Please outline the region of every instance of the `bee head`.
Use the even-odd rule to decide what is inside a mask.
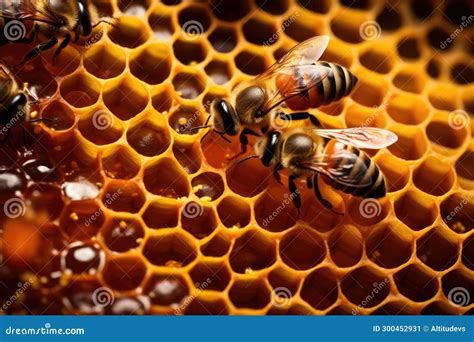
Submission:
[[[213,123],[214,129],[220,132],[223,132],[228,135],[235,135],[239,132],[240,126],[235,110],[228,100],[224,99],[217,99],[212,103],[211,108],[211,114],[213,118]]]
[[[80,27],[82,32],[81,32],[83,36],[89,36],[92,32],[92,28],[91,17],[88,6],[87,0],[80,0],[78,1],[79,13],[79,23],[78,23]]]
[[[281,140],[281,133],[277,131],[270,131],[256,143],[255,148],[256,154],[260,156],[261,161],[264,166],[269,166],[275,164],[277,157],[278,150]]]

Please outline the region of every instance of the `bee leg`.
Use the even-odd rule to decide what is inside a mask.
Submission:
[[[40,53],[45,51],[54,47],[58,42],[57,38],[53,36],[53,37],[50,38],[50,41],[38,45],[25,56],[23,60],[19,65],[20,67],[27,63],[29,61],[38,56]]]
[[[272,173],[274,177],[278,183],[283,184],[281,181],[281,177],[279,173],[279,169],[280,170],[283,168],[281,164],[278,164],[278,165],[274,167]]]
[[[319,120],[313,115],[307,112],[297,112],[293,113],[287,114],[280,113],[279,116],[282,120],[291,121],[307,120],[308,119],[310,120],[311,124],[318,128],[321,128],[322,126]]]
[[[52,59],[54,65],[56,62],[57,58],[63,49],[68,46],[70,42],[72,37],[71,36],[68,32],[63,41],[61,42],[59,46],[56,50],[54,54]]]
[[[314,178],[314,190],[316,197],[323,206],[334,213],[339,215],[343,215],[343,214],[338,212],[333,209],[333,206],[328,200],[324,199],[322,195],[318,186],[318,184],[319,174],[316,174]]]
[[[214,132],[216,132],[220,137],[226,141],[226,142],[231,143],[231,141],[225,136],[225,132],[217,131],[219,130],[214,130]]]
[[[308,189],[312,189],[313,185],[311,177],[308,177],[306,180],[307,187]]]
[[[293,203],[297,209],[298,213],[297,219],[299,219],[300,215],[301,202],[301,198],[299,193],[299,189],[297,187],[295,181],[297,176],[291,175],[290,174],[289,181],[290,196],[293,202]]]
[[[236,158],[246,153],[249,142],[247,135],[260,136],[259,134],[247,128],[244,128],[240,134],[239,137],[240,142],[241,146],[241,152],[240,152],[231,158],[230,160],[234,160]]]

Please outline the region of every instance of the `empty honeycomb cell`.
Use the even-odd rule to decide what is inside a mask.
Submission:
[[[434,301],[427,305],[421,310],[420,314],[423,315],[454,315],[458,314],[454,307],[450,304],[443,302],[438,301]]]
[[[192,179],[191,184],[193,188],[195,195],[201,198],[209,198],[213,201],[220,197],[224,191],[224,183],[220,174],[212,172],[206,172],[198,175]]]
[[[451,85],[443,84],[438,84],[429,89],[428,96],[429,101],[434,107],[438,109],[451,111],[456,109],[457,105],[457,88],[452,87]]]
[[[206,237],[210,235],[216,228],[218,224],[216,214],[213,208],[209,207],[197,202],[189,201],[183,206],[181,214],[181,224],[183,229],[187,231],[197,239],[201,239]]]
[[[372,126],[381,128],[386,126],[387,120],[385,115],[383,111],[380,106],[376,106],[369,108],[362,106],[358,104],[353,104],[346,107],[346,112],[345,119],[347,127],[359,127]]]
[[[471,151],[467,151],[463,154],[462,154],[456,162],[455,169],[458,176],[462,178],[467,180],[472,181],[474,180],[474,153]]]
[[[465,64],[462,62],[458,63],[457,63],[452,67],[451,72],[451,76],[454,81],[459,84],[466,84],[473,83],[474,81],[474,68],[470,68],[472,67],[468,64]]]
[[[110,2],[105,2],[101,0],[93,0],[90,2],[92,2],[98,13],[100,17],[112,17],[114,12],[114,8],[112,3]]]
[[[143,181],[147,190],[153,194],[165,197],[174,198],[187,197],[190,191],[187,177],[182,169],[175,160],[168,158],[162,158],[147,165],[144,170]]]
[[[141,120],[131,125],[127,132],[127,141],[132,148],[141,155],[148,157],[153,157],[164,153],[169,147],[171,143],[171,138],[169,132],[166,127],[157,120],[150,119]]]
[[[61,83],[60,88],[60,92],[63,99],[73,106],[77,108],[81,108],[90,106],[94,104],[98,101],[100,93],[100,84],[97,80],[90,76],[84,73],[77,73],[72,75],[65,78]]]
[[[440,77],[442,66],[442,65],[437,58],[433,57],[433,58],[429,60],[429,61],[426,65],[426,70],[428,74],[431,78],[438,79],[436,78]]]
[[[274,232],[283,231],[289,228],[295,224],[297,220],[298,212],[296,208],[292,202],[292,198],[289,190],[282,186],[278,187],[270,187],[257,200],[254,205],[254,209],[255,219],[260,226],[265,229]]]
[[[105,282],[112,288],[121,291],[131,290],[137,288],[142,282],[146,273],[146,266],[140,257],[133,255],[128,256],[121,256],[112,258],[107,260],[104,268],[103,275]]]
[[[389,102],[386,109],[388,114],[396,121],[408,125],[414,125],[422,123],[423,121],[427,119],[430,113],[430,109],[427,103],[421,98],[415,95],[407,93],[400,93],[390,98]]]
[[[103,102],[112,113],[122,120],[128,120],[134,117],[139,113],[144,110],[148,103],[149,97],[147,89],[133,77],[127,75],[116,79],[110,80],[104,85],[103,92]]]
[[[102,165],[107,176],[111,178],[118,179],[130,179],[135,177],[139,171],[141,165],[139,156],[132,152],[129,147],[126,147],[120,144],[119,146],[109,149],[103,152],[101,156],[102,161]]]
[[[48,51],[45,51],[43,55],[45,68],[53,75],[61,76],[65,76],[71,74],[77,69],[81,62],[81,55],[77,49],[71,45],[69,45],[61,51],[60,56],[53,57],[55,49],[54,48]]]
[[[269,182],[270,171],[262,165],[260,161],[256,160],[249,160],[226,170],[226,177],[229,188],[235,193],[245,197],[252,197],[263,191],[267,186]]]
[[[199,33],[198,31],[197,34],[204,34],[209,28],[211,24],[211,19],[209,13],[206,8],[200,6],[192,5],[182,9],[178,15],[178,21],[183,31],[189,34],[195,34],[192,24],[196,25],[199,29]]]
[[[407,191],[395,201],[394,206],[395,212],[397,217],[410,228],[417,231],[425,228],[431,225],[435,220],[438,214],[438,209],[436,204],[430,196],[422,194],[423,193],[412,191]]]
[[[375,199],[377,198],[366,198],[354,197],[349,200],[348,206],[348,212],[353,221],[360,225],[365,226],[374,225],[380,222],[387,217],[390,211],[390,205],[389,201],[385,198]]]
[[[134,50],[131,54],[129,63],[131,72],[134,76],[148,84],[155,85],[161,83],[167,79],[170,75],[172,62],[170,49],[166,44],[160,43],[152,43]]]
[[[427,157],[415,170],[413,176],[413,181],[417,188],[425,192],[435,196],[440,196],[448,192],[453,186],[455,177],[453,168],[435,157]],[[425,177],[428,173],[431,177]]]
[[[298,0],[298,4],[302,7],[311,11],[317,13],[325,14],[329,12],[331,8],[331,0],[314,1],[312,0]]]
[[[248,225],[250,221],[251,215],[251,209],[248,203],[242,199],[238,197],[234,196],[227,196],[218,203],[217,209],[219,219],[223,225],[229,228],[236,227],[242,228]]]
[[[443,51],[447,51],[451,49],[453,45],[454,44],[445,44],[448,40],[451,33],[446,31],[445,29],[439,26],[437,26],[428,31],[427,34],[427,41],[433,48],[442,52]]]
[[[148,40],[150,36],[149,30],[142,21],[136,17],[130,16],[121,16],[117,23],[113,26],[108,28],[108,36],[114,43],[119,45],[123,47],[132,49],[144,44]]]
[[[302,42],[312,37],[321,35],[323,33],[322,29],[324,22],[321,18],[317,17],[311,17],[303,12],[296,11],[289,14],[286,20],[284,21],[278,31],[283,31],[287,36],[293,39],[298,42]]]
[[[344,225],[339,228],[334,230],[330,235],[328,239],[328,244],[330,256],[333,262],[339,267],[350,267],[355,265],[361,260],[363,251],[363,242],[361,234],[359,230],[353,226]]]
[[[114,180],[107,184],[106,190],[102,196],[102,201],[107,208],[114,211],[120,211],[124,212],[137,213],[145,203],[145,196],[141,188],[136,183],[123,180]]]
[[[82,201],[77,201],[69,203],[62,212],[60,219],[60,226],[61,228],[67,236],[74,240],[85,240],[95,236],[104,222],[105,216],[101,208],[97,202],[93,200],[86,200]]]
[[[442,286],[442,290],[445,296],[449,299],[449,303],[455,306],[468,307],[474,303],[474,299],[470,295],[474,290],[474,280],[471,273],[469,271],[462,269],[455,269],[444,275],[441,279]]]
[[[386,183],[387,188],[387,192],[394,192],[398,191],[402,189],[407,185],[410,174],[410,170],[407,164],[402,161],[397,159],[390,154],[386,154],[380,155],[379,153],[377,160],[377,164],[384,176]]]
[[[91,142],[98,145],[106,145],[115,142],[121,138],[124,128],[122,123],[111,113],[106,109],[102,107],[96,107],[87,113],[82,115],[78,123],[78,128],[82,136]]]
[[[387,148],[393,153],[393,154],[399,158],[407,160],[414,160],[422,158],[425,154],[427,150],[427,143],[426,138],[422,131],[419,128],[407,129],[396,128],[392,130],[397,134],[398,138],[397,142]]]
[[[172,12],[166,13],[161,6],[158,6],[153,8],[148,18],[148,22],[150,27],[153,32],[155,38],[163,40],[169,40],[175,32],[175,26],[172,15]]]
[[[154,109],[161,113],[166,114],[170,109],[172,105],[174,94],[173,87],[169,84],[165,84],[156,86],[151,89],[151,102]]]
[[[231,275],[229,270],[227,264],[221,261],[205,261],[196,264],[190,271],[190,276],[193,281],[196,288],[203,291],[205,290],[224,291],[227,287],[231,279]]]
[[[470,235],[466,240],[464,240],[462,248],[462,261],[465,266],[471,270],[474,270],[474,235]]]
[[[96,44],[87,49],[83,58],[84,68],[91,74],[101,79],[106,79],[113,78],[119,75],[124,71],[126,63],[126,54],[118,47],[112,44]]]
[[[410,231],[395,221],[394,221],[372,231],[366,240],[366,252],[369,258],[375,263],[384,268],[395,268],[407,262],[411,257],[413,248],[414,238]]]
[[[144,228],[141,222],[139,220],[117,216],[107,221],[101,231],[105,245],[112,251],[122,253],[138,247],[144,236],[145,232]]]
[[[244,279],[235,281],[232,285],[228,293],[230,301],[238,308],[261,309],[265,307],[270,303],[271,297],[270,289],[263,279],[258,278],[256,279]]]
[[[212,298],[208,298],[203,295],[199,296],[198,296],[193,298],[193,299],[186,307],[183,314],[190,315],[227,315],[229,312],[228,306],[225,299],[219,298],[214,299]]]
[[[426,19],[430,17],[432,15],[435,8],[434,7],[435,2],[431,0],[411,0],[411,11],[417,18],[422,19]]]
[[[268,280],[273,289],[274,294],[278,295],[278,290],[283,288],[285,290],[286,294],[290,293],[293,298],[299,289],[300,279],[297,274],[294,273],[290,270],[285,267],[277,267],[272,270],[268,275]]]
[[[173,153],[176,159],[187,173],[192,174],[196,172],[200,169],[202,161],[202,155],[200,151],[200,146],[199,142],[192,143],[175,141],[173,145]]]
[[[266,46],[274,44],[278,40],[277,30],[274,23],[267,21],[261,16],[251,17],[242,27],[242,29],[245,39],[249,42],[258,45],[266,45]]]
[[[350,10],[341,10],[331,19],[330,26],[331,30],[334,35],[338,38],[346,42],[351,43],[361,43],[364,39],[359,32],[360,32],[359,28],[367,21],[366,13],[358,11]]]
[[[225,234],[217,232],[210,240],[201,247],[201,251],[203,255],[213,257],[221,257],[228,253],[229,249],[231,245],[231,241],[229,239]]]
[[[382,74],[385,74],[390,72],[394,65],[396,58],[394,54],[388,47],[381,44],[374,44],[368,48],[361,54],[359,58],[362,65],[369,69]]]
[[[364,106],[371,107],[380,106],[387,91],[388,91],[389,85],[381,78],[375,77],[369,77],[365,72],[365,74],[360,73],[356,73],[359,79],[358,84],[355,88],[351,95],[354,100]]]
[[[180,134],[192,135],[200,133],[196,127],[201,127],[204,123],[202,118],[202,108],[182,106],[173,111],[173,113],[168,117],[168,122],[172,129],[176,132]]]
[[[154,201],[148,204],[142,216],[144,221],[147,226],[154,229],[167,228],[172,228],[178,226],[179,214],[179,208],[175,201],[171,200],[162,200],[158,201]]]
[[[187,72],[180,72],[176,74],[173,78],[172,82],[175,90],[179,96],[185,99],[194,99],[200,95],[204,91],[206,84],[206,82],[202,74],[197,71],[189,69]]]
[[[105,256],[98,245],[94,244],[84,244],[79,242],[69,245],[67,250],[63,252],[61,262],[63,270],[68,270],[74,274],[79,274],[84,273],[95,274],[96,272],[100,272],[104,264],[104,260]]]
[[[143,249],[143,254],[153,265],[172,267],[183,267],[194,261],[197,256],[195,241],[186,234],[179,232],[171,232],[153,236],[148,238]]]
[[[286,12],[290,6],[290,4],[288,0],[281,0],[271,1],[269,2],[265,0],[256,0],[255,2],[258,7],[264,11],[274,15],[280,15]]]
[[[41,118],[46,119],[43,123],[51,129],[56,131],[67,130],[71,128],[75,123],[75,116],[73,110],[67,105],[60,101],[51,101],[46,107],[42,109],[41,114]]]
[[[300,294],[301,298],[317,310],[324,310],[328,308],[336,302],[338,297],[338,284],[334,273],[329,267],[322,267],[324,268],[319,268],[310,273],[305,279],[302,286]]]
[[[251,7],[250,0],[244,0],[237,2],[230,0],[210,0],[210,7],[214,16],[224,21],[235,22],[244,17],[251,11]]]
[[[429,231],[421,237],[417,239],[416,245],[417,255],[422,262],[436,271],[442,271],[449,268],[457,261],[459,253],[457,241],[452,236],[449,231],[446,231],[446,228],[438,227]]]
[[[186,65],[193,65],[201,62],[205,60],[207,55],[207,51],[203,41],[201,40],[186,40],[177,39],[173,44],[173,49],[175,57],[182,63]]]
[[[208,37],[209,41],[213,47],[217,52],[226,53],[231,52],[236,46],[238,41],[237,34],[232,27],[222,26],[217,26],[214,30]]]
[[[415,302],[423,302],[432,298],[438,291],[438,282],[435,274],[426,267],[416,264],[412,264],[396,272],[393,277],[394,280],[399,292],[404,296]]]
[[[124,13],[130,15],[139,16],[143,16],[146,12],[150,4],[150,0],[119,0],[118,3],[118,7],[122,13]]]
[[[408,59],[416,59],[420,58],[421,55],[418,41],[416,37],[404,37],[398,42],[397,47],[398,54],[403,58]]]
[[[396,8],[389,4],[389,5],[383,8],[376,18],[376,20],[380,26],[383,30],[392,31],[399,29],[402,24],[402,18],[400,12]]]
[[[222,85],[226,83],[231,79],[232,75],[232,70],[230,65],[226,61],[222,60],[213,60],[206,65],[205,70],[206,74],[213,80],[213,82],[219,85]]]
[[[269,66],[267,60],[263,54],[257,50],[244,50],[239,53],[235,58],[235,63],[238,69],[246,74],[255,76],[260,74],[264,72]]]
[[[344,278],[341,283],[341,288],[342,292],[349,301],[361,308],[371,308],[376,306],[384,301],[390,293],[390,279],[383,273],[371,266],[363,266],[349,272]]]
[[[394,76],[393,80],[393,84],[398,88],[407,92],[414,93],[418,94],[422,92],[425,87],[427,80],[426,76],[422,73],[418,72],[418,67],[413,66],[411,67],[406,66],[406,67],[402,69]]]
[[[326,256],[326,247],[322,239],[314,230],[304,227],[296,227],[284,235],[281,240],[279,246],[279,254],[285,264],[296,270],[304,270],[312,268],[322,262]]]
[[[459,234],[463,234],[473,229],[474,229],[473,216],[474,218],[474,201],[470,192],[455,192],[441,202],[440,207],[440,211],[441,217],[447,226],[451,228],[455,232]]]
[[[414,315],[418,314],[417,310],[403,301],[399,300],[401,301],[395,301],[387,303],[381,306],[376,310],[371,313],[374,315],[397,315],[395,316],[402,315]]]
[[[230,265],[233,270],[238,273],[245,273],[264,269],[272,265],[276,259],[276,250],[275,241],[259,231],[255,229],[253,229],[246,232],[235,241],[229,259]]]

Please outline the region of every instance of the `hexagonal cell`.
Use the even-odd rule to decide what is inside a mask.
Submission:
[[[141,155],[148,157],[153,157],[164,153],[170,145],[171,139],[168,129],[162,124],[160,124],[158,120],[153,120],[147,118],[147,119],[136,121],[138,122],[128,128],[127,135],[127,140],[130,146]]]
[[[431,121],[426,128],[426,132],[429,139],[436,144],[444,146],[453,149],[460,147],[464,142],[468,132],[464,129],[454,129],[452,126],[445,122],[437,121]]]
[[[105,219],[102,209],[95,200],[84,200],[82,201],[77,201],[69,203],[62,212],[60,219],[60,226],[67,236],[68,236],[73,240],[85,240],[95,236],[103,224]]]
[[[162,85],[153,87],[151,90],[151,102],[154,109],[163,114],[166,114],[170,110],[175,96],[173,87],[168,83]]]
[[[442,110],[452,111],[457,110],[458,88],[450,84],[437,84],[429,89],[428,94],[428,98],[431,104],[436,108]]]
[[[152,274],[145,283],[143,292],[149,296],[151,303],[155,305],[168,306],[177,305],[188,296],[189,292],[188,286],[186,280],[179,274]]]
[[[76,108],[81,108],[90,106],[96,103],[99,98],[101,85],[96,79],[83,73],[76,73],[76,74],[69,76],[62,80],[60,87],[60,92],[63,99]]]
[[[106,109],[102,107],[96,107],[88,113],[82,115],[78,123],[78,128],[82,136],[91,142],[98,145],[105,145],[110,144],[120,139],[123,133],[123,124],[111,113]]]
[[[393,80],[393,84],[398,88],[405,91],[413,93],[421,93],[425,87],[426,82],[426,78],[424,74],[418,72],[418,69],[414,67],[406,67],[399,71],[395,76]]]
[[[400,93],[391,97],[388,104],[386,109],[388,114],[396,121],[408,125],[414,125],[419,124],[425,120],[429,116],[430,108],[425,102],[423,98],[407,93]]]
[[[152,10],[148,18],[148,23],[150,27],[153,32],[155,38],[161,40],[169,40],[172,36],[175,31],[175,27],[172,15],[174,11],[165,11],[162,6],[155,6]]]
[[[269,304],[271,299],[271,295],[270,290],[266,284],[263,279],[241,279],[243,280],[238,280],[233,283],[229,291],[229,298],[232,303],[238,308],[261,309],[265,307]]]
[[[442,66],[442,65],[437,58],[431,58],[426,65],[426,71],[428,75],[432,78],[436,79],[439,77],[440,77]]]
[[[269,66],[268,62],[264,55],[258,50],[253,50],[247,49],[240,52],[235,58],[235,63],[237,68],[241,71],[246,74],[255,76],[265,71]]]
[[[353,226],[344,225],[332,232],[328,240],[328,244],[331,260],[339,267],[351,267],[358,263],[362,259],[363,245],[362,235],[359,230]]]
[[[359,32],[361,27],[367,20],[366,13],[362,12],[346,11],[341,11],[331,19],[330,26],[332,33],[338,38],[346,42],[351,43],[360,43],[365,41]]]
[[[462,261],[464,265],[468,268],[472,270],[474,270],[474,235],[470,236],[464,240],[462,247]]]
[[[225,262],[219,261],[204,261],[204,262],[197,263],[189,273],[194,283],[195,287],[201,290],[207,290],[224,291],[228,285],[231,279],[231,274]]]
[[[421,55],[418,41],[416,37],[404,37],[399,41],[397,45],[397,49],[398,53],[402,58],[411,60],[412,59],[416,59],[420,58]]]
[[[236,227],[241,228],[246,226],[249,224],[251,216],[251,209],[248,203],[238,197],[232,196],[227,196],[221,200],[217,207],[217,210],[221,223],[225,226],[229,228]]]
[[[387,125],[387,120],[383,106],[375,106],[370,108],[357,104],[352,104],[348,106],[347,105],[344,117],[347,127],[366,127],[366,126],[382,128]],[[343,111],[345,106],[343,104],[344,100],[336,102],[333,106],[340,102],[340,112]],[[331,115],[334,113],[327,113]],[[338,113],[338,115],[342,113]]]
[[[294,273],[289,269],[285,267],[277,267],[272,270],[268,275],[268,280],[273,289],[272,291],[272,295],[279,295],[280,289],[286,300],[288,300],[296,294],[298,290],[300,282],[300,279],[298,275]]]
[[[420,129],[413,127],[413,129],[405,128],[404,129],[398,128],[392,131],[398,135],[398,141],[394,144],[388,147],[391,153],[398,157],[402,159],[409,160],[414,160],[419,159],[425,155],[427,148],[427,142],[425,137],[423,133]]]
[[[433,224],[438,214],[438,209],[435,203],[431,197],[417,191],[410,191],[405,192],[405,193],[395,201],[394,207],[396,216],[411,229],[417,231],[425,228]]]
[[[381,44],[375,44],[370,47],[363,52],[359,57],[359,59],[362,65],[369,69],[382,74],[386,74],[390,72],[393,67],[395,63],[395,56],[393,52],[389,48],[384,46]]]
[[[142,84],[132,77],[128,75],[126,76],[108,81],[104,86],[103,91],[103,101],[109,110],[122,120],[128,120],[134,117],[139,113],[144,110],[148,103],[149,99],[148,91]]]
[[[144,44],[150,37],[149,31],[143,22],[139,18],[131,16],[121,16],[120,19],[115,25],[108,28],[108,37],[115,43],[123,47],[132,49]]]
[[[449,231],[445,231],[446,228],[438,227],[428,231],[428,232],[418,239],[416,244],[417,256],[422,262],[436,271],[442,271],[451,267],[457,261],[459,253],[457,241],[451,235]]]
[[[388,90],[389,86],[380,76],[375,77],[370,75],[366,73],[362,74],[361,72],[356,74],[359,79],[358,84],[355,88],[351,94],[351,96],[354,100],[362,105],[369,107],[373,107],[382,105],[384,97]]]
[[[208,236],[214,231],[218,224],[216,215],[212,207],[205,206],[201,203],[193,201],[189,201],[183,206],[181,214],[181,224],[183,229],[187,231],[195,237],[199,239],[204,238]]]
[[[212,60],[206,65],[205,70],[206,74],[218,85],[222,85],[226,83],[231,79],[232,75],[232,70],[230,66],[227,61],[222,60]]]
[[[197,257],[196,242],[183,233],[179,232],[171,232],[149,237],[147,240],[143,249],[143,254],[153,265],[172,267],[184,267],[193,261]]]
[[[165,197],[174,198],[187,197],[190,191],[187,176],[178,164],[172,159],[166,157],[150,163],[145,168],[143,179],[144,184],[147,190],[154,194]]]
[[[472,275],[469,271],[461,269],[454,269],[442,277],[441,282],[442,286],[442,290],[444,294],[448,299],[450,304],[455,307],[465,307],[469,306],[473,304],[474,300],[470,294],[472,294],[474,290],[474,281]]]
[[[104,44],[97,44],[86,50],[83,60],[84,67],[88,72],[97,77],[103,79],[108,79],[113,78],[119,75],[124,71],[126,64],[126,55],[124,51],[115,45],[106,43]]]
[[[262,165],[260,161],[254,159],[246,161],[226,170],[226,178],[229,188],[235,193],[245,197],[252,197],[263,191],[267,186],[269,181],[270,171]]]
[[[413,173],[413,181],[417,188],[425,192],[435,196],[440,196],[450,191],[454,183],[455,177],[453,168],[447,163],[445,163],[435,157],[428,157],[423,162]],[[431,175],[428,177],[425,175]]]
[[[313,12],[318,13],[324,14],[328,13],[331,7],[331,1],[329,0],[316,1],[310,0],[298,0],[298,4],[304,8],[305,8]]]
[[[393,221],[379,228],[377,228],[370,234],[366,240],[366,253],[371,260],[378,265],[385,268],[395,268],[407,262],[412,257],[414,238],[411,232],[396,221]]]
[[[390,4],[388,6],[384,7],[382,11],[377,15],[376,20],[379,24],[383,30],[392,31],[399,29],[402,25],[402,17],[398,10]]]
[[[224,183],[221,176],[219,174],[212,172],[206,172],[198,175],[192,179],[191,184],[193,188],[195,195],[201,198],[208,198],[213,201],[220,197],[224,191]]]
[[[393,301],[383,305],[376,310],[371,313],[374,315],[414,315],[418,314],[418,311],[410,305],[404,301]]]
[[[235,30],[231,27],[217,26],[212,33],[208,37],[209,41],[213,47],[217,52],[225,53],[230,52],[236,47],[238,39]]]
[[[193,65],[201,62],[205,60],[207,55],[207,51],[206,47],[202,41],[198,40],[187,40],[177,39],[173,44],[173,49],[175,57],[183,64],[188,65]]]
[[[278,38],[277,31],[275,25],[271,21],[267,21],[262,17],[255,16],[251,18],[243,24],[242,29],[245,39],[249,42],[258,45],[263,45],[267,46],[275,43]]]
[[[298,216],[298,212],[292,201],[290,190],[286,189],[282,186],[277,187],[275,186],[267,189],[257,200],[254,205],[254,209],[255,219],[260,226],[265,229],[274,232],[283,231],[289,228],[295,224]]]
[[[251,5],[249,0],[245,0],[237,2],[230,0],[213,0],[210,2],[210,6],[214,15],[218,18],[224,21],[234,22],[239,20],[245,16],[249,13],[251,9]]]
[[[410,3],[410,9],[413,14],[419,19],[426,19],[432,15],[434,10],[434,2],[431,0],[412,0]]]
[[[146,12],[150,4],[150,0],[119,0],[118,2],[118,6],[121,12],[132,16],[143,16]]]
[[[173,78],[172,82],[175,89],[179,96],[185,99],[193,99],[199,96],[204,90],[206,86],[206,79],[197,71],[193,71],[189,70],[191,71],[177,73]]]
[[[280,241],[279,250],[280,256],[285,264],[296,270],[305,270],[314,267],[323,261],[326,256],[326,248],[323,240],[315,231],[306,227],[296,227],[285,234]]]
[[[53,61],[53,57],[55,49],[54,48],[44,52],[42,55],[45,62],[43,65],[48,71],[51,75],[64,76],[68,75],[74,72],[79,66],[81,62],[81,55],[78,51],[78,49],[72,46],[72,44],[61,51],[61,53]],[[100,39],[101,36],[97,33],[92,37],[99,37],[97,38],[91,38],[90,41],[92,41],[95,39]],[[43,74],[43,81],[45,81],[49,78]],[[27,79],[24,79],[21,77],[22,81],[31,82]],[[52,82],[51,86],[56,86],[56,82]],[[24,68],[25,71],[28,68]],[[35,75],[35,72],[31,73]],[[29,83],[33,85],[33,82]]]
[[[448,51],[452,48],[452,44],[446,44],[447,40],[451,40],[449,37],[451,33],[452,32],[448,32],[444,29],[438,25],[427,32],[427,41],[434,49],[443,51],[444,50]]]
[[[208,242],[201,246],[201,251],[203,255],[213,257],[219,257],[223,256],[228,253],[231,243],[231,242],[227,236],[221,232],[217,232]]]
[[[80,242],[76,242],[69,245],[67,249],[61,255],[61,267],[63,271],[68,270],[74,274],[95,274],[100,271],[104,265],[105,257],[104,253],[97,244],[84,243]]]
[[[179,206],[173,201],[162,200],[156,201],[150,203],[147,207],[143,214],[143,219],[148,227],[156,229],[163,228],[172,228],[178,226],[179,214]]]
[[[137,288],[142,282],[145,277],[147,267],[139,256],[122,256],[107,260],[103,273],[104,281],[112,288],[121,291],[131,290]]]
[[[178,21],[183,31],[189,34],[193,34],[196,28],[199,30],[198,35],[204,34],[209,28],[211,24],[211,19],[209,15],[209,12],[206,7],[191,5],[184,8],[179,12],[178,17]]]
[[[457,192],[444,199],[440,206],[440,214],[445,224],[458,234],[463,234],[473,229],[474,229],[474,223],[472,218],[474,217],[474,202],[470,193]]]
[[[184,311],[184,315],[225,315],[229,314],[229,309],[228,309],[226,300],[222,298],[218,298],[214,299],[212,298],[208,298],[203,295],[199,295],[193,299],[186,307]]]
[[[295,12],[289,14],[285,22],[284,20],[278,29],[286,34],[289,37],[296,41],[301,42],[313,37],[321,35],[323,32],[322,27],[324,27],[325,23],[321,18],[308,15],[304,12],[295,11]],[[270,42],[274,41],[278,34],[279,33],[272,35]]]
[[[70,312],[86,314],[96,314],[102,310],[102,307],[98,307],[94,299],[94,293],[104,286],[96,280],[89,279],[77,279],[64,286],[62,301],[65,308]]]
[[[455,315],[459,314],[455,308],[449,304],[444,302],[438,301],[433,301],[422,309],[420,313],[422,315]]]
[[[202,156],[200,150],[200,146],[199,142],[194,142],[194,143],[175,141],[173,145],[173,152],[174,156],[186,172],[186,173],[191,174],[196,173],[200,169],[202,161]]]
[[[428,300],[435,296],[438,291],[438,284],[436,275],[426,267],[416,264],[412,264],[395,273],[393,277],[398,290],[402,295],[415,302],[423,302]]]
[[[113,180],[108,183],[105,191],[102,196],[102,201],[107,208],[114,211],[120,211],[124,212],[137,213],[145,203],[145,195],[140,187],[134,182],[130,182],[126,180]]]
[[[255,2],[258,7],[266,12],[267,12],[274,15],[280,15],[286,12],[288,9],[290,5],[288,0],[276,0],[269,2],[265,0],[256,0]]]
[[[139,79],[149,84],[154,85],[164,82],[169,77],[171,70],[172,61],[170,48],[165,43],[152,43],[133,51],[130,56],[130,70],[133,75]]]
[[[390,281],[385,274],[370,266],[362,266],[348,273],[341,282],[341,288],[342,292],[350,302],[363,309],[375,307],[384,301],[390,293]]]
[[[44,119],[44,124],[54,131],[58,131],[67,130],[71,128],[75,124],[76,118],[73,110],[67,105],[60,101],[52,101],[45,107],[41,111],[41,118]]]
[[[456,166],[455,166],[458,176],[465,179],[470,181],[474,180],[474,152],[470,151],[467,151],[463,154],[462,154],[456,162]]]
[[[327,267],[323,267],[315,270],[308,275],[304,280],[300,294],[301,298],[317,310],[325,310],[336,302],[338,295],[338,285],[335,275],[331,269]]]
[[[275,241],[256,230],[249,230],[243,234],[243,235],[236,239],[229,258],[230,264],[233,270],[238,273],[245,273],[254,271],[264,269],[272,265],[276,259],[276,250]]]
[[[138,247],[145,234],[144,228],[141,222],[137,219],[126,217],[115,216],[107,221],[101,231],[105,245],[112,251],[122,253]]]
[[[410,169],[407,164],[388,154],[378,155],[377,163],[384,176],[386,182],[387,192],[394,192],[398,191],[402,189],[407,185],[410,174]]]
[[[102,166],[106,175],[111,178],[118,179],[130,179],[136,176],[140,169],[141,163],[140,158],[127,147],[123,145],[118,145],[118,146],[105,150],[101,156],[102,162]]]
[[[354,197],[349,200],[348,207],[348,211],[350,216],[356,223],[361,225],[366,226],[374,225],[380,222],[387,217],[390,211],[390,203],[387,198],[368,198]]]

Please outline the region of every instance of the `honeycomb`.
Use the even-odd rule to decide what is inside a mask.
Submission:
[[[49,51],[17,72],[17,77],[38,93],[40,117],[49,119],[10,135],[11,143],[0,145],[0,201],[3,207],[17,205],[10,212],[0,211],[1,233],[0,301],[3,314],[309,314],[313,315],[422,314],[473,314],[474,287],[474,119],[474,67],[472,63],[474,34],[472,1],[277,0],[205,1],[95,0],[100,15],[120,18],[114,26],[100,25],[91,36],[67,47],[54,65]],[[352,94],[341,101],[312,111],[326,127],[376,126],[396,132],[400,140],[386,150],[368,151],[387,177],[388,197],[376,202],[339,193],[320,182],[321,191],[344,216],[326,210],[300,182],[303,203],[300,219],[288,199],[289,190],[272,179],[271,172],[254,159],[231,168],[229,158],[240,150],[237,138],[230,143],[205,130],[189,130],[205,123],[212,99],[228,96],[237,84],[262,72],[298,42],[323,33],[332,37],[322,59],[344,65],[356,74],[360,82]],[[10,44],[0,48],[0,57],[10,66],[20,59],[33,45]]]

